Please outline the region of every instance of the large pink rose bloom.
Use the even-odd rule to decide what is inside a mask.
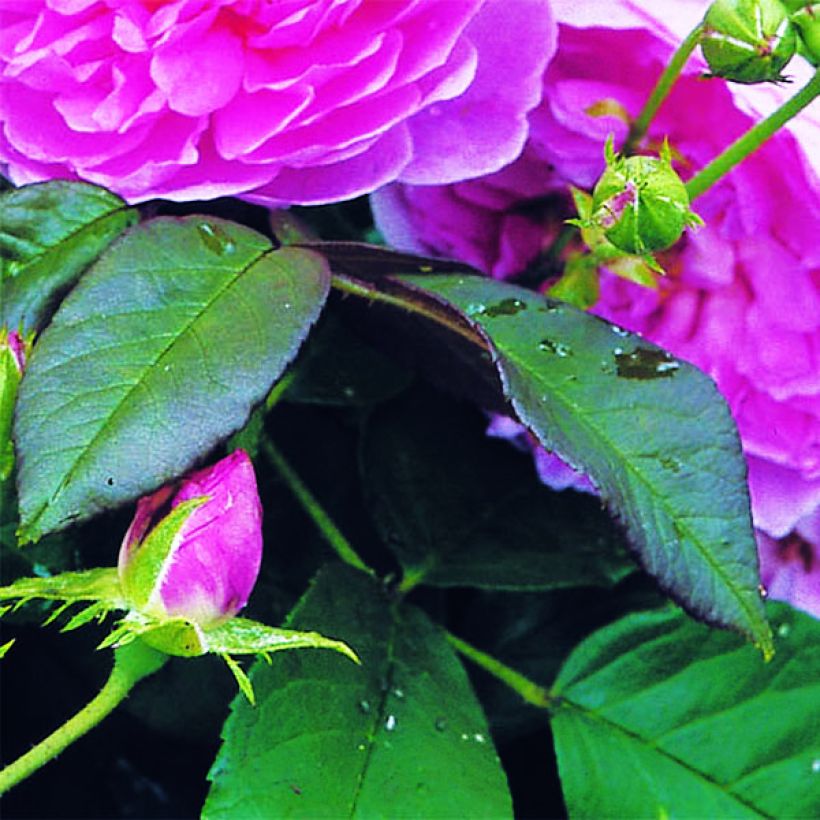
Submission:
[[[0,159],[16,184],[55,178],[78,178],[105,186],[134,202],[156,197],[180,200],[252,193],[249,198],[267,204],[314,204],[357,196],[395,179],[420,184],[449,182],[495,171],[518,156],[527,136],[526,115],[541,99],[541,75],[553,50],[554,25],[545,0],[191,0],[0,0]]]
[[[797,120],[793,132],[783,131],[693,204],[707,224],[662,256],[668,275],[656,292],[603,272],[598,314],[642,334],[709,373],[727,399],[739,428],[748,463],[754,520],[761,533],[762,578],[775,594],[820,616],[820,249],[820,197],[811,155],[816,162],[820,133],[815,104]],[[647,13],[649,2],[572,3],[554,0],[560,27],[558,52],[544,75],[544,101],[530,116],[531,136],[519,161],[481,180],[440,187],[391,186],[373,198],[377,221],[389,240],[401,248],[461,258],[500,278],[523,270],[554,237],[568,211],[566,184],[590,188],[603,169],[603,141],[610,132],[622,143],[628,126],[614,112],[619,105],[634,118],[676,45],[703,12],[704,4],[682,0],[662,5],[663,13],[679,23],[674,34],[664,29]],[[702,66],[695,59],[651,125],[649,140],[656,147],[665,135],[682,158],[679,170],[688,177],[753,124],[760,111],[795,92],[791,89],[746,87],[698,77]],[[542,451],[538,457],[541,476],[557,486],[578,486],[579,478]],[[495,422],[493,433],[510,435],[506,422]]]

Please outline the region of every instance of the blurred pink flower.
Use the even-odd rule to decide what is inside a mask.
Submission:
[[[694,207],[707,223],[660,258],[668,273],[658,291],[647,290],[603,271],[601,297],[595,312],[658,343],[711,375],[728,401],[738,425],[747,459],[755,525],[772,538],[760,540],[772,592],[820,615],[820,388],[820,201],[815,164],[819,161],[820,125],[811,108],[698,200]],[[480,180],[435,187],[390,186],[372,197],[376,220],[388,239],[399,248],[465,260],[499,278],[521,271],[552,241],[561,220],[570,214],[566,184],[590,188],[603,169],[603,142],[613,132],[618,146],[628,130],[623,112],[635,117],[675,46],[702,15],[705,3],[683,0],[662,4],[663,21],[674,23],[674,35],[653,18],[649,1],[573,3],[553,0],[559,26],[559,48],[544,77],[544,100],[530,116],[531,136],[519,161]],[[702,65],[696,57],[661,109],[648,134],[654,147],[666,136],[682,159],[678,167],[688,177],[794,90],[731,85],[698,77]],[[539,474],[555,486],[579,486],[578,477],[561,473],[554,457],[539,455]],[[770,544],[791,535],[815,546],[795,563],[795,550],[771,551]],[[782,582],[787,575],[805,580]]]
[[[243,194],[265,204],[318,203],[354,197],[395,179],[424,184],[449,182],[495,171],[519,155],[527,134],[526,115],[540,100],[542,72],[554,48],[554,25],[547,0],[278,0],[29,0],[0,0],[0,163],[7,163],[12,180],[19,184],[53,178],[77,178],[103,185],[134,202],[156,197],[181,200]],[[515,43],[515,59],[509,59],[510,44]]]
[[[122,544],[119,559],[119,574],[134,606],[149,615],[162,618],[183,617],[203,627],[233,616],[244,607],[256,581],[262,554],[262,511],[252,464],[245,451],[237,450],[214,465],[189,475],[178,485],[169,485],[138,501],[136,513]],[[184,502],[207,498],[189,513],[180,526],[164,532],[158,544],[156,536],[163,521],[168,521],[168,514]]]

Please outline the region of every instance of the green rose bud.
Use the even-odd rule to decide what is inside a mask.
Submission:
[[[820,65],[820,3],[809,4],[801,3],[799,9],[790,18],[799,35],[802,42],[804,56],[815,65]]]
[[[712,75],[740,83],[779,82],[785,80],[781,71],[796,53],[797,39],[786,10],[780,0],[717,0],[708,9],[703,22],[704,28],[701,44],[702,51]]]
[[[678,240],[687,226],[703,224],[701,220],[689,207],[689,199],[685,186],[673,168],[668,144],[664,143],[659,158],[643,156],[622,157],[615,154],[611,136],[605,145],[606,169],[596,185],[593,194],[591,222],[602,229],[607,239],[617,248],[630,254],[643,254],[666,249]]]

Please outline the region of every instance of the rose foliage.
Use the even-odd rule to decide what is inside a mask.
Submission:
[[[0,0],[0,591],[2,695],[0,790],[7,816],[168,817],[815,817],[820,811],[820,487],[820,214],[817,108],[810,106],[698,197],[686,183],[777,106],[816,87],[811,65],[780,47],[772,60],[769,31],[751,33],[763,65],[733,40],[710,44],[711,59],[739,62],[741,85],[702,76],[706,65],[695,49],[643,135],[635,123],[655,83],[706,12],[704,0],[616,0]],[[735,24],[735,5],[754,20],[760,0],[720,0],[721,21]],[[774,73],[796,78],[793,88],[748,83]],[[94,727],[129,696],[121,715]]]
[[[799,133],[781,132],[694,203],[706,224],[659,258],[668,274],[651,290],[603,269],[596,313],[657,343],[710,374],[728,401],[741,435],[748,466],[754,521],[760,532],[763,579],[772,594],[820,615],[820,428],[820,191],[816,166],[820,124],[810,109]],[[558,55],[544,74],[544,101],[530,116],[531,134],[522,156],[507,168],[481,179],[444,186],[391,186],[373,198],[378,221],[387,238],[400,248],[465,260],[501,279],[523,271],[555,237],[568,208],[566,185],[590,188],[603,170],[603,143],[613,133],[618,148],[678,40],[651,11],[651,4],[620,3],[608,29],[596,24],[612,4],[555,3],[560,26]],[[685,179],[751,126],[764,98],[756,89],[702,80],[703,64],[693,59],[654,119],[645,142],[652,148],[667,137]],[[547,454],[537,454],[541,475],[555,486],[590,487]],[[682,17],[679,34],[685,33],[694,3],[681,3],[663,22]],[[783,101],[791,91],[786,88],[765,94]],[[499,421],[492,432],[507,428]]]

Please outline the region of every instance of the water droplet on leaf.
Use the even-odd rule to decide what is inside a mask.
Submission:
[[[664,468],[670,470],[671,472],[678,473],[681,471],[683,465],[677,458],[670,456],[660,456],[659,461]]]
[[[539,350],[550,353],[562,358],[565,358],[573,355],[573,351],[569,345],[546,338],[544,338],[538,344]]]
[[[388,715],[385,721],[384,727],[386,731],[391,732],[395,730],[397,723],[396,715]]]
[[[500,316],[510,316],[515,315],[527,309],[527,303],[515,298],[507,298],[496,304],[485,308],[483,312],[487,317],[494,318]]]
[[[368,700],[361,700],[358,705],[360,710],[363,714],[369,714],[371,710],[371,706]]]
[[[618,377],[631,379],[646,380],[674,376],[681,363],[664,351],[657,349],[638,347],[630,352],[626,352],[617,347],[613,352]]]
[[[442,732],[446,730],[447,726],[447,722],[446,718],[442,717],[437,717],[434,724],[436,731]]]
[[[204,245],[211,251],[219,255],[231,253],[235,250],[235,244],[222,228],[212,223],[204,222],[197,225],[197,231]]]

